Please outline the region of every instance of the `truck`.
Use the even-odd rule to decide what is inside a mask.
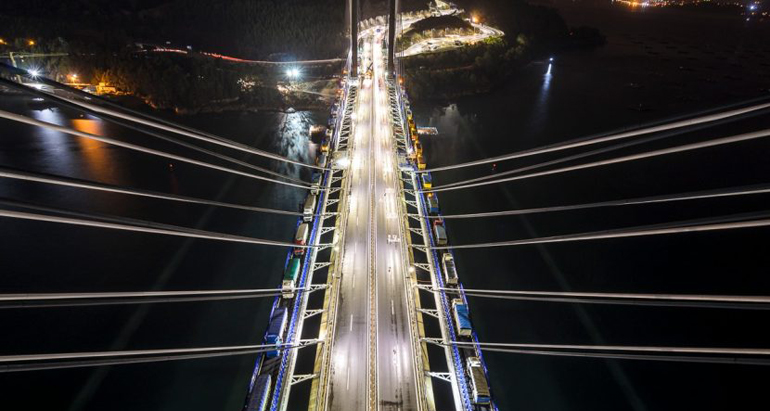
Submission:
[[[469,379],[469,383],[471,391],[471,399],[474,404],[490,404],[491,400],[488,382],[486,378],[482,363],[478,357],[468,357],[466,361],[467,367],[467,372]]]
[[[427,201],[428,210],[430,215],[438,215],[439,211],[440,211],[437,196],[435,193],[428,193],[426,197]]]
[[[296,245],[303,246],[307,245],[307,242],[309,234],[309,223],[301,223],[298,228],[295,237],[294,242]],[[302,247],[297,247],[293,250],[295,255],[304,255],[306,248]]]
[[[426,164],[422,155],[418,155],[417,158],[416,163],[417,161],[417,166],[418,170],[422,170],[426,169]]]
[[[421,142],[417,139],[416,138],[413,144],[414,150],[417,156],[421,156],[423,153],[423,148]]]
[[[454,315],[456,328],[457,328],[457,335],[464,337],[470,337],[472,333],[472,327],[469,316],[469,311],[467,306],[462,299],[457,298],[452,300],[452,307]]]
[[[455,264],[452,253],[444,253],[442,257],[442,266],[444,273],[445,285],[457,285],[458,281],[458,277]]]
[[[269,400],[269,394],[271,386],[271,374],[260,374],[255,381],[254,387],[249,397],[249,400],[247,404],[246,411],[266,411]]]
[[[322,153],[321,155],[316,158],[316,165],[320,167],[326,167],[327,162],[328,158],[328,154],[326,153]]]
[[[435,241],[438,246],[445,246],[448,242],[445,228],[442,220],[438,219],[433,222],[433,226],[435,238]]]
[[[288,313],[286,308],[282,307],[278,307],[272,313],[265,338],[265,344],[270,345],[275,344],[276,346],[282,344],[283,332],[284,334],[288,319]],[[266,351],[266,358],[274,358],[280,355],[282,351],[279,347],[274,350]]]
[[[301,267],[301,259],[297,257],[292,257],[289,261],[285,269],[284,274],[282,285],[282,297],[286,299],[294,298],[295,294],[294,288],[295,288],[297,279],[299,275]]]
[[[422,185],[423,189],[428,189],[432,188],[432,177],[430,173],[422,173],[421,175]]]
[[[311,193],[314,195],[318,195],[320,192],[320,190],[322,182],[322,177],[321,173],[315,172],[317,173],[313,173],[311,180]]]
[[[307,197],[304,204],[303,209],[303,221],[308,222],[312,221],[314,216],[317,200],[317,196],[311,193]]]

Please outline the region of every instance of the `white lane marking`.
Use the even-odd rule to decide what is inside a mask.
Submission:
[[[392,298],[391,301],[391,312],[393,317],[395,317],[394,306],[394,302]]]
[[[353,314],[351,314],[350,317],[349,331],[351,331],[352,333],[353,323]]]
[[[347,372],[347,377],[346,386],[346,390],[349,390],[350,376],[350,368],[348,365]]]

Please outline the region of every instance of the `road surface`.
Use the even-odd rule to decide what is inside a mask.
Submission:
[[[338,411],[366,410],[372,391],[379,410],[417,410],[414,368],[404,277],[404,256],[399,242],[389,241],[389,237],[400,240],[395,169],[396,162],[388,114],[389,110],[385,80],[386,63],[380,46],[383,34],[373,31],[362,37],[364,47],[360,89],[349,172],[350,182],[349,209],[343,247],[339,301],[331,355],[333,367],[328,394],[328,409]],[[373,79],[364,79],[365,71],[373,61]]]

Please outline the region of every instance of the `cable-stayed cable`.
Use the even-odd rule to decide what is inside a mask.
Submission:
[[[743,187],[711,190],[656,196],[619,200],[614,200],[599,202],[558,206],[542,207],[497,211],[477,213],[446,215],[430,215],[426,218],[437,219],[456,219],[481,218],[542,213],[579,210],[606,207],[649,204],[706,199],[748,195],[765,194],[770,193],[770,184]]]
[[[134,115],[127,115],[114,110],[74,100],[68,99],[71,103],[117,117],[122,118],[153,127],[203,141],[275,160],[309,168],[322,170],[326,168],[300,162],[272,153],[261,150],[228,140],[219,136],[190,128],[170,121],[152,117],[140,112],[126,108],[105,99],[99,98],[100,103],[123,111],[132,113]],[[73,93],[88,99],[94,99],[94,96],[66,85],[44,77],[36,76],[34,80],[50,85],[63,88]],[[13,73],[31,77],[27,71],[15,68],[5,63],[0,63],[0,67]]]
[[[271,349],[282,348],[292,348],[298,346],[290,344],[270,344],[266,345],[246,345],[185,348],[155,349],[113,351],[77,352],[65,353],[34,354],[6,355],[0,356],[0,363],[13,363],[31,361],[44,361],[76,359],[84,359],[118,357],[144,356],[157,355],[187,354],[200,353],[210,353],[222,351]]]
[[[212,358],[218,357],[242,355],[262,353],[275,350],[275,348],[263,348],[259,349],[219,351],[211,353],[195,354],[183,354],[129,358],[89,360],[68,360],[52,362],[38,362],[26,364],[0,364],[0,373],[12,372],[35,371],[89,367],[135,364],[151,363],[182,360]]]
[[[753,140],[770,136],[770,129],[747,133],[700,142],[688,144],[619,157],[587,163],[550,170],[494,180],[450,187],[438,187],[421,191],[425,193],[458,190],[472,188],[488,185],[520,180],[569,172],[639,160],[665,155],[678,153],[729,144]]]
[[[505,348],[485,348],[484,352],[494,352],[515,354],[547,356],[589,358],[638,360],[668,362],[719,364],[750,365],[765,366],[770,365],[770,360],[761,358],[724,357],[720,356],[671,355],[639,354],[601,353],[591,352],[559,351]]]
[[[628,305],[688,307],[745,309],[770,309],[770,297],[764,296],[714,295],[668,294],[607,293],[603,292],[571,292],[508,290],[463,289],[462,291],[465,296],[484,298],[533,301]],[[433,291],[439,291],[451,294],[459,294],[460,290],[452,288],[432,288]]]
[[[179,232],[208,235],[212,233],[207,231],[198,229],[155,222],[151,221],[135,219],[121,216],[108,215],[92,212],[82,212],[65,209],[16,200],[13,200],[0,197],[0,206],[4,206],[14,208],[20,208],[24,211],[34,211],[46,213],[49,215],[71,217],[94,221],[113,223],[138,227],[167,230]]]
[[[673,122],[656,126],[619,133],[606,136],[583,138],[518,152],[495,157],[446,166],[436,167],[429,169],[416,171],[420,173],[435,172],[468,167],[532,156],[602,143],[647,134],[716,121],[726,118],[764,109],[770,108],[770,103],[764,103],[700,117]]]
[[[44,92],[28,86],[20,84],[10,80],[0,78],[0,83],[12,88],[41,97],[45,99],[52,100],[61,105],[80,111],[94,114],[98,117],[121,126],[186,148],[195,151],[235,164],[257,171],[297,183],[303,183],[302,180],[277,172],[203,148],[162,134],[155,131],[141,128],[128,121],[123,120],[99,113],[76,104],[65,98],[54,94]]]
[[[125,231],[158,234],[181,237],[203,239],[250,244],[300,248],[315,248],[322,245],[299,245],[292,243],[269,240],[211,232],[191,232],[179,226],[179,230],[133,226],[133,225],[113,223],[94,220],[54,216],[47,215],[36,213],[22,212],[9,210],[0,210],[0,217],[4,217],[20,219],[73,225],[90,227],[104,228]]]
[[[107,305],[164,303],[217,301],[273,297],[281,295],[282,289],[233,289],[229,290],[204,290],[170,291],[111,292],[50,293],[34,293],[0,294],[0,308],[40,308],[63,307]],[[311,292],[315,289],[306,289],[292,288],[291,291],[306,291]]]
[[[457,181],[441,185],[441,187],[449,187],[467,184],[499,178],[506,175],[516,174],[542,168],[596,155],[611,152],[656,141],[679,135],[713,127],[719,124],[735,121],[751,116],[761,114],[761,111],[753,111],[742,115],[738,115],[715,121],[711,123],[704,123],[684,129],[676,129],[636,140],[628,141],[618,144],[556,159],[521,167],[511,170],[495,173],[480,177]]]
[[[491,348],[521,348],[544,349],[567,350],[604,351],[631,352],[645,352],[679,354],[698,354],[770,356],[770,349],[762,348],[733,348],[711,347],[689,347],[667,346],[637,346],[615,345],[590,345],[568,344],[540,344],[518,343],[499,343],[477,342],[452,341],[445,344],[454,345],[460,347],[478,347],[482,349]]]
[[[148,148],[110,138],[79,131],[73,129],[42,121],[0,110],[0,118],[3,118],[27,124],[50,129],[76,136],[90,139],[136,151],[167,158],[229,173],[250,178],[303,189],[311,188],[309,184],[299,184],[278,180],[204,162],[186,157],[173,154],[158,150]]]
[[[440,246],[428,247],[435,250],[473,248],[484,248],[541,244],[558,243],[563,243],[592,240],[626,238],[683,233],[704,232],[763,227],[770,226],[770,218],[759,219],[746,221],[727,221],[715,218],[710,220],[722,222],[701,224],[679,223],[632,228],[628,229],[612,230],[584,233],[553,236],[507,241],[483,243]]]
[[[264,213],[292,216],[299,216],[304,214],[300,212],[249,206],[183,196],[172,194],[161,193],[147,190],[123,188],[106,184],[87,181],[78,179],[55,176],[43,173],[34,173],[18,171],[0,166],[0,178],[7,178],[77,188],[122,194],[180,202],[229,208]]]

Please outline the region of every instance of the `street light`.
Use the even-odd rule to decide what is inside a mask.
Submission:
[[[291,68],[286,71],[287,78],[288,77],[294,79],[298,78],[300,73],[298,68]]]
[[[30,39],[29,41],[28,39],[28,45],[30,46],[34,46],[36,44],[35,41]]]
[[[28,73],[31,77],[35,78],[39,76],[40,76],[40,71],[37,69],[32,68],[34,69],[28,69]]]
[[[78,75],[74,73],[73,73],[68,76],[72,82],[76,82],[78,79]]]

